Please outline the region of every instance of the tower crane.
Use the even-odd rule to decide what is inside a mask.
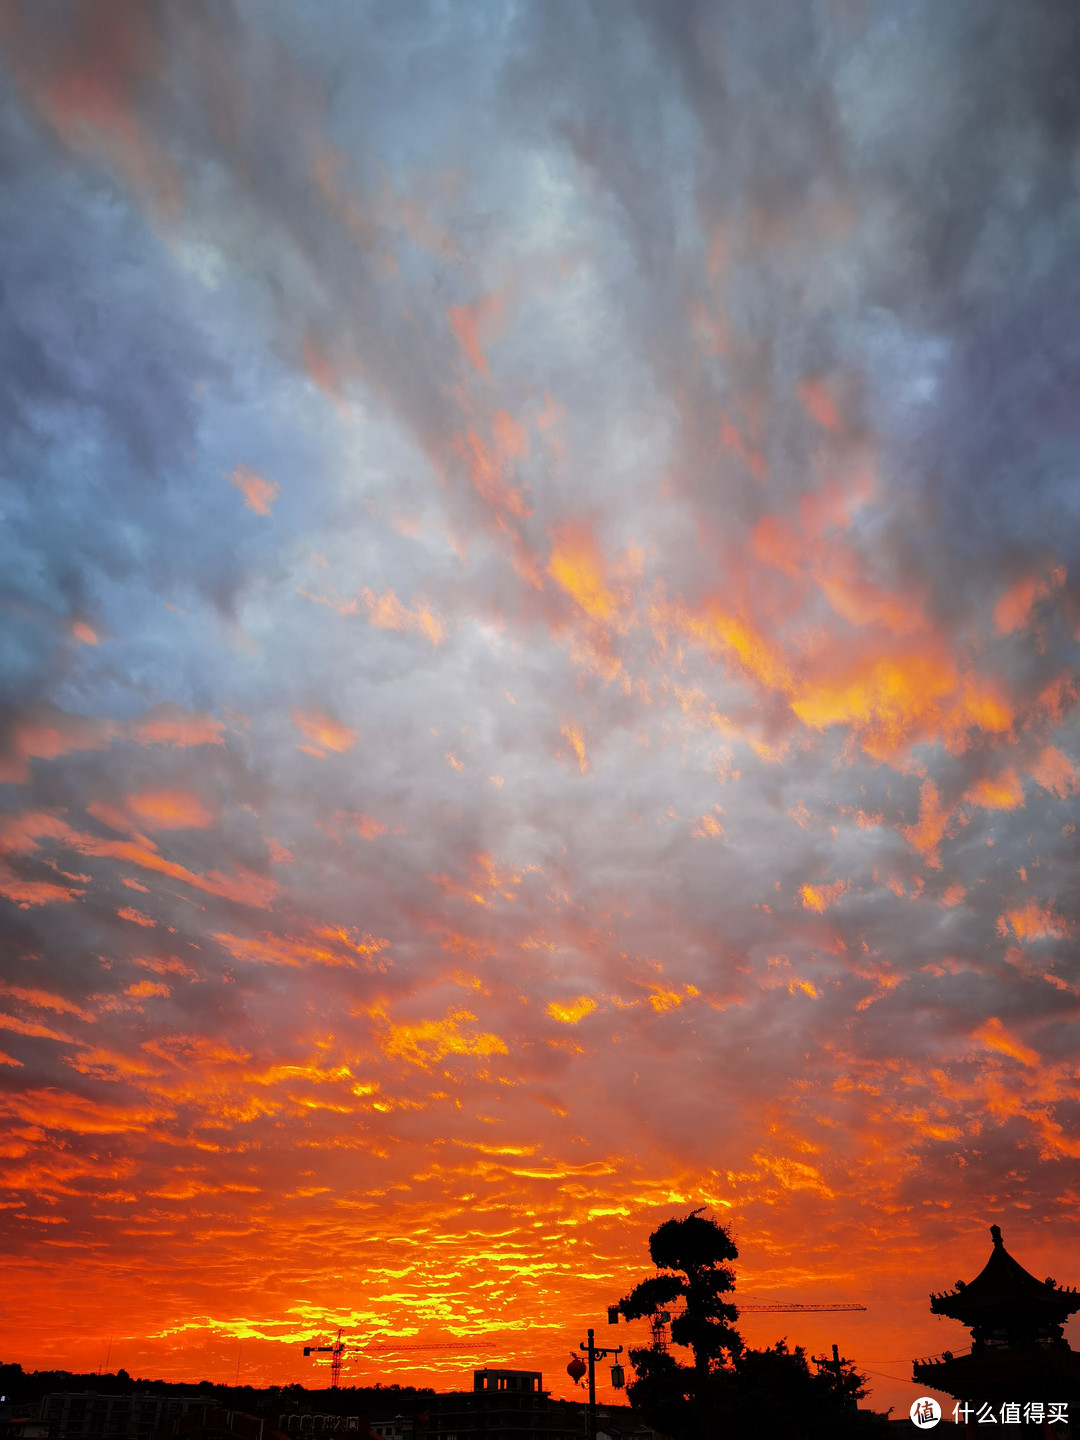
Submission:
[[[738,1304],[738,1313],[832,1313],[865,1311],[867,1307],[855,1302],[791,1302],[787,1303],[752,1303]],[[661,1308],[649,1317],[653,1349],[666,1352],[669,1341],[668,1326],[672,1318],[671,1311]],[[608,1320],[610,1324],[618,1323],[621,1313],[616,1305],[608,1308]]]
[[[326,1346],[304,1346],[303,1353],[305,1357],[309,1356],[314,1353],[331,1353],[331,1389],[339,1388],[341,1372],[344,1356],[349,1350],[355,1350],[362,1347],[346,1345],[342,1340],[342,1327],[338,1327],[336,1339],[332,1345]]]
[[[395,1354],[405,1351],[466,1350],[475,1345],[505,1337],[490,1333],[477,1337],[464,1337],[454,1342],[422,1342],[418,1344],[386,1345],[361,1345],[345,1343],[342,1338],[342,1327],[338,1327],[334,1344],[324,1346],[308,1345],[303,1347],[304,1357],[320,1353],[329,1353],[331,1357],[331,1388],[339,1388],[342,1368],[345,1362],[345,1356],[350,1353],[377,1356],[381,1354]]]

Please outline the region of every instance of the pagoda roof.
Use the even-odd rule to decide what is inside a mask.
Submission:
[[[913,1377],[915,1382],[960,1398],[987,1398],[993,1394],[1005,1399],[1038,1399],[1054,1394],[1056,1398],[1072,1398],[1080,1393],[1080,1355],[1062,1344],[1044,1348],[1033,1346],[1025,1349],[991,1350],[914,1362]]]
[[[955,1290],[931,1296],[931,1310],[958,1320],[970,1327],[1000,1315],[1038,1317],[1059,1324],[1080,1308],[1080,1295],[1075,1288],[1064,1289],[1051,1280],[1040,1281],[1015,1260],[1004,1247],[1000,1227],[995,1224],[990,1227],[994,1250],[983,1269],[970,1283],[957,1282]]]

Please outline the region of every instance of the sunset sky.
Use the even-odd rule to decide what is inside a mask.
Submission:
[[[697,1205],[731,1226],[740,1249],[737,1299],[862,1302],[865,1314],[745,1317],[746,1339],[840,1346],[871,1373],[874,1406],[910,1403],[910,1360],[967,1342],[926,1298],[986,1262],[991,1221],[1027,1269],[1080,1285],[1077,887],[1080,367],[1080,19],[1054,0],[163,0],[2,0],[0,230],[0,676],[0,1222],[4,1233],[0,1359],[185,1379],[327,1383],[300,1347],[338,1327],[369,1350],[344,1375],[456,1388],[483,1362],[541,1368],[556,1394],[575,1394],[564,1365],[590,1323],[611,1343],[604,1310],[646,1272],[648,1231]]]

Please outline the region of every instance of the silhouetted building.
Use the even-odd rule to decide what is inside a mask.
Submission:
[[[1066,1406],[1075,1433],[1080,1417],[1080,1355],[1072,1350],[1062,1334],[1065,1320],[1080,1308],[1080,1293],[1060,1287],[1050,1277],[1042,1282],[1025,1270],[1005,1249],[999,1226],[990,1226],[994,1249],[985,1267],[971,1283],[957,1282],[954,1290],[931,1296],[931,1311],[957,1320],[972,1332],[970,1353],[945,1352],[939,1357],[914,1363],[914,1382],[945,1393],[972,1409],[973,1414],[963,1416],[973,1434],[986,1434],[979,1426],[988,1423],[1027,1423],[1039,1428],[1051,1418],[1051,1407]],[[1003,1406],[1019,1405],[1020,1416],[1003,1418]],[[995,1421],[977,1419],[988,1405]]]
[[[313,1412],[295,1413],[280,1416],[279,1424],[286,1437],[317,1437],[325,1435],[351,1434],[363,1437],[372,1434],[378,1436],[393,1435],[393,1421],[382,1421],[382,1428],[373,1428],[360,1415],[342,1415],[334,1413]]]
[[[542,1372],[487,1368],[473,1372],[473,1390],[406,1396],[388,1394],[380,1407],[363,1416],[281,1415],[278,1427],[292,1438],[353,1431],[387,1440],[496,1440],[582,1440],[586,1433],[586,1404],[554,1399],[542,1386]],[[657,1440],[653,1433],[628,1406],[598,1406],[598,1431],[615,1440]]]
[[[287,1440],[283,1434],[269,1425],[264,1417],[225,1409],[211,1408],[193,1410],[174,1418],[154,1436],[154,1440]]]
[[[83,1391],[46,1394],[37,1404],[37,1418],[45,1428],[48,1440],[148,1440],[172,1421],[194,1412],[201,1414],[216,1407],[218,1402],[207,1396],[144,1393],[119,1395]]]

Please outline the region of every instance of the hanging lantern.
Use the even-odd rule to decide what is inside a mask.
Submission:
[[[620,1310],[618,1306],[609,1306],[607,1309],[608,1324],[617,1324],[619,1320]]]
[[[583,1359],[578,1355],[572,1355],[570,1361],[566,1369],[567,1373],[577,1385],[580,1381],[581,1377],[585,1374],[587,1367]]]
[[[611,1383],[613,1388],[618,1389],[625,1389],[625,1375],[624,1368],[618,1363],[611,1365]]]

